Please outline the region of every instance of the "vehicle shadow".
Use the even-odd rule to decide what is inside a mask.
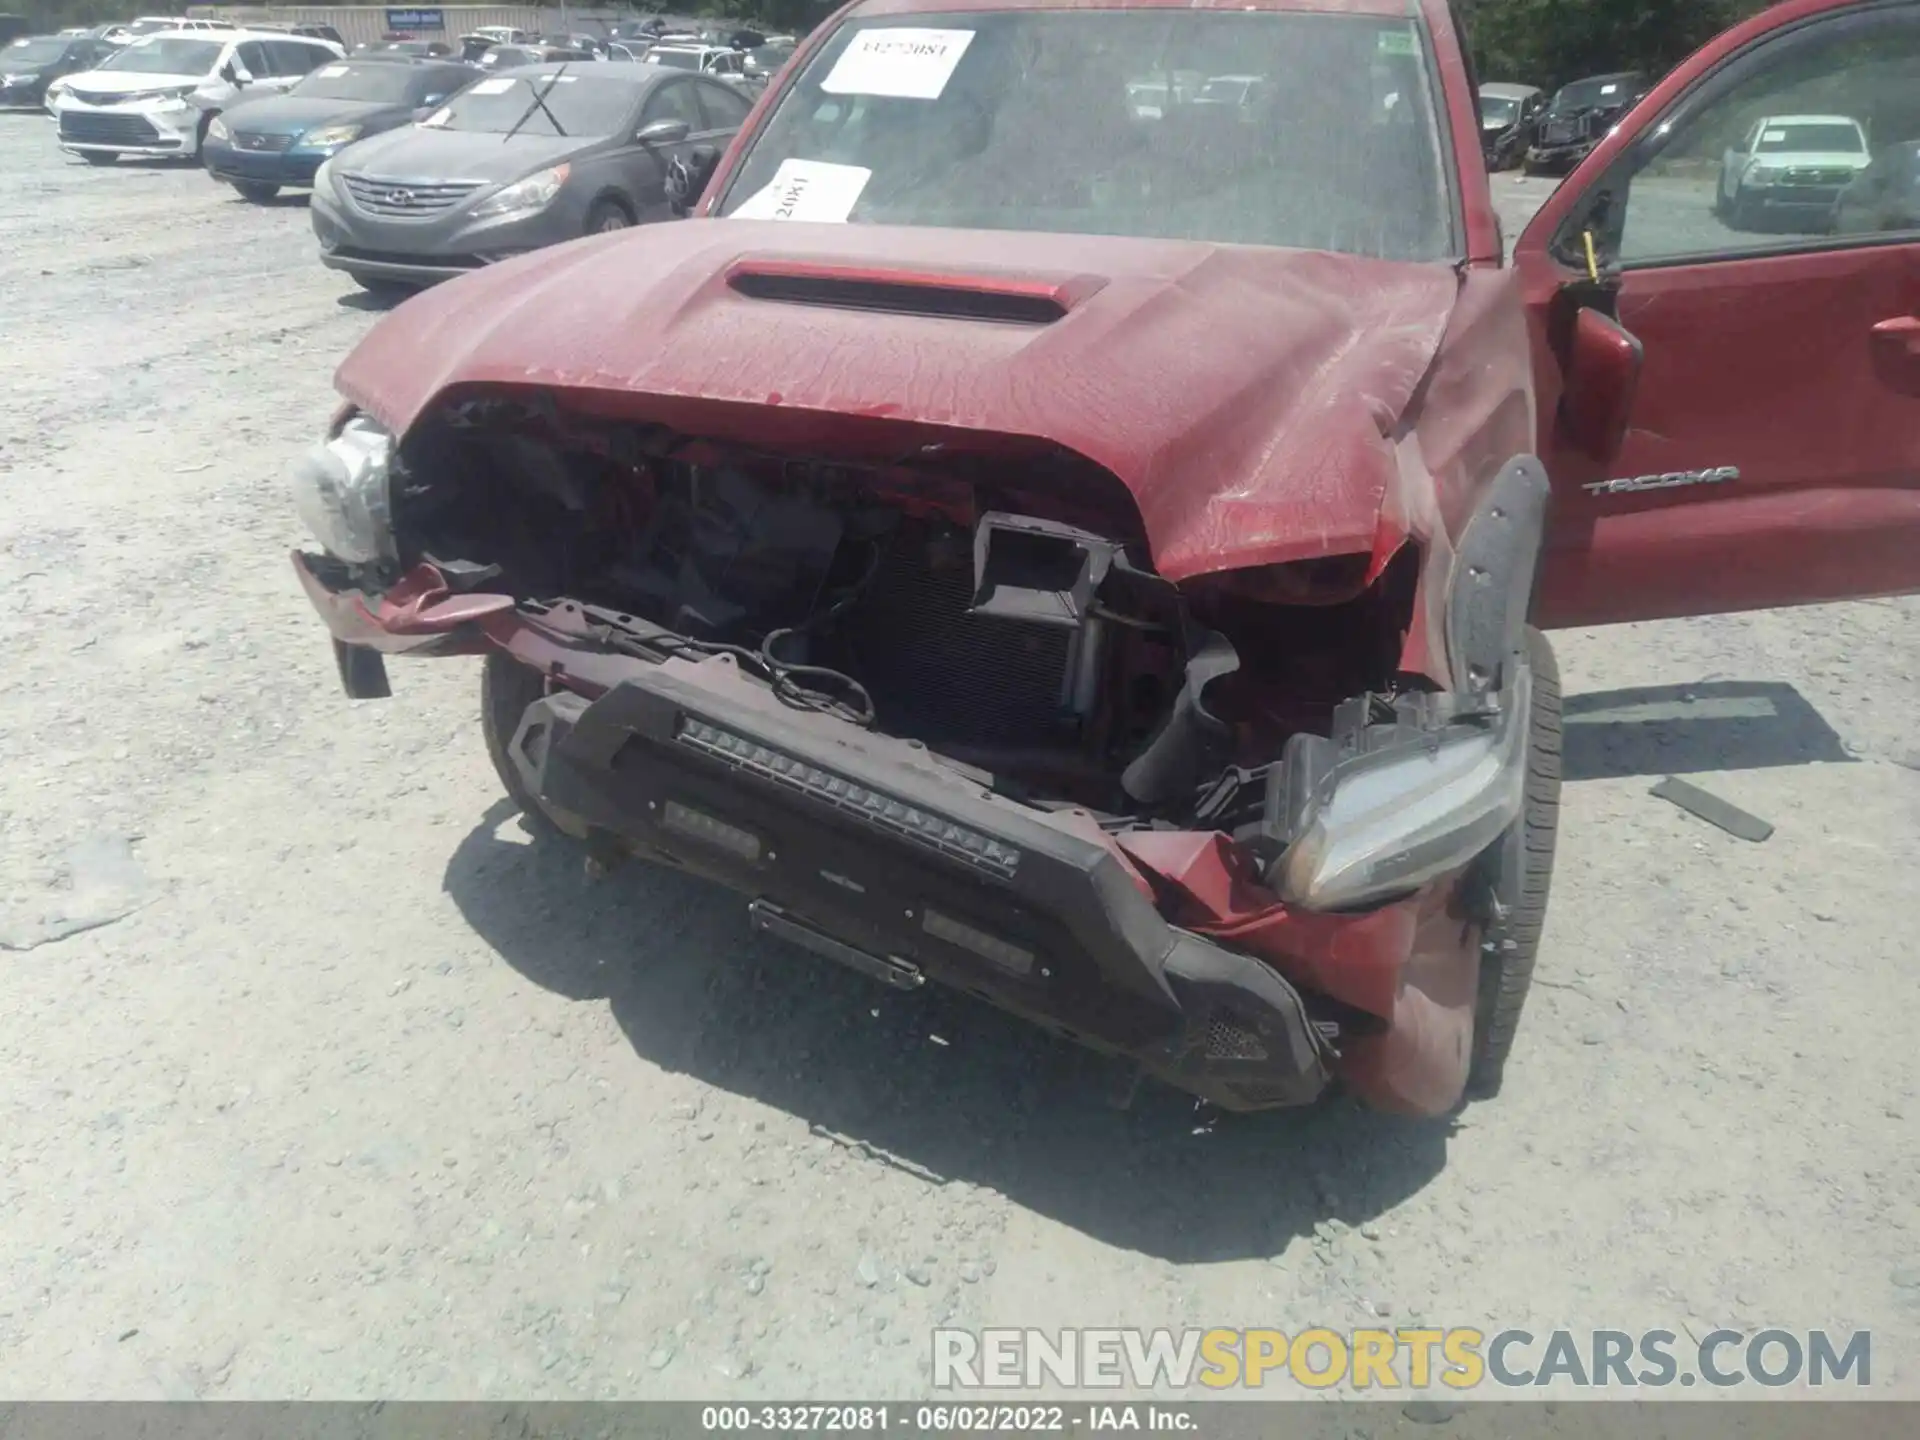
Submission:
[[[355,288],[336,297],[336,304],[347,309],[368,313],[384,313],[391,310],[409,296],[409,293],[376,293]]]
[[[1329,1216],[1357,1226],[1417,1193],[1444,1165],[1450,1125],[1380,1115],[1342,1098],[1302,1111],[1236,1117],[1204,1111],[1188,1096],[1146,1081],[1124,1111],[1116,1102],[1125,1073],[1118,1064],[1051,1037],[968,997],[936,987],[904,997],[839,966],[749,931],[741,899],[701,880],[635,861],[598,883],[586,879],[581,848],[560,838],[527,845],[503,801],[459,844],[445,871],[445,889],[474,929],[516,970],[544,988],[577,1000],[605,1000],[636,1053],[654,1064],[790,1113],[821,1133],[926,1177],[967,1180],[1100,1240],[1183,1263],[1271,1256]]]
[[[1564,780],[1573,781],[1829,763],[1852,763],[1836,732],[1793,686],[1782,682],[1713,681],[1695,684],[1622,689],[1567,697],[1564,703]]]

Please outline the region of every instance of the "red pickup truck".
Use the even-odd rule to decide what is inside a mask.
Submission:
[[[484,655],[480,719],[503,785],[531,816],[609,857],[633,854],[702,874],[741,894],[753,924],[900,988],[952,985],[1233,1109],[1305,1103],[1338,1080],[1379,1106],[1433,1115],[1499,1087],[1542,933],[1557,823],[1561,700],[1547,629],[1912,591],[1920,580],[1920,236],[1904,208],[1836,234],[1827,213],[1872,217],[1856,169],[1769,172],[1781,223],[1732,229],[1715,211],[1721,157],[1764,115],[1847,115],[1877,149],[1920,141],[1920,2],[1792,0],[1720,37],[1653,88],[1505,249],[1479,150],[1475,75],[1444,0],[856,0],[803,44],[722,157],[694,129],[652,132],[683,179],[694,217],[502,261],[401,305],[340,366],[341,413],[292,474],[297,503],[325,552],[294,557],[354,697],[386,694],[385,655]]]

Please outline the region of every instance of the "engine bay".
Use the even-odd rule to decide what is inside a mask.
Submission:
[[[1412,567],[1397,563],[1366,585],[1364,555],[1171,583],[1154,573],[1133,499],[1111,475],[1070,452],[959,452],[924,442],[897,458],[852,460],[778,453],[647,425],[591,419],[512,399],[458,401],[411,433],[395,467],[394,521],[405,565],[427,560],[463,588],[508,592],[526,607],[569,601],[594,608],[612,643],[659,657],[729,653],[785,701],[910,741],[1029,804],[1084,809],[1112,825],[1252,825],[1270,803],[1262,788],[1293,735],[1328,736],[1338,707],[1356,694],[1391,691],[1411,601]]]

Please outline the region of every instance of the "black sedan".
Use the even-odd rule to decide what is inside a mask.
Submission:
[[[309,187],[319,166],[334,153],[353,142],[424,118],[479,76],[474,68],[457,62],[396,60],[385,56],[336,61],[319,67],[284,94],[246,101],[212,120],[202,145],[202,161],[215,180],[232,184],[244,198],[262,203],[273,198],[281,187]]]
[[[481,79],[417,125],[361,141],[338,154],[316,175],[310,213],[324,263],[376,291],[419,287],[521,253],[586,235],[673,217],[666,175],[676,159],[696,166],[728,145],[749,110],[749,100],[725,83],[658,67],[568,63],[513,70]]]
[[[61,77],[94,69],[118,48],[101,39],[90,36],[28,36],[15,39],[0,49],[0,108],[43,108],[48,85]]]

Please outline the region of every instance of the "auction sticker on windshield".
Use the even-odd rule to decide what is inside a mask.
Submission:
[[[348,71],[348,67],[344,64],[323,66],[318,72],[319,78],[335,78],[345,75]]]
[[[868,168],[791,158],[783,160],[772,181],[732,211],[729,218],[811,221],[821,223],[844,223],[873,173]]]
[[[917,28],[877,28],[858,32],[820,87],[824,92],[895,98],[938,99],[976,32]]]
[[[478,95],[492,95],[505,93],[511,90],[517,82],[514,78],[493,78],[477,82],[471,88],[471,93]]]

